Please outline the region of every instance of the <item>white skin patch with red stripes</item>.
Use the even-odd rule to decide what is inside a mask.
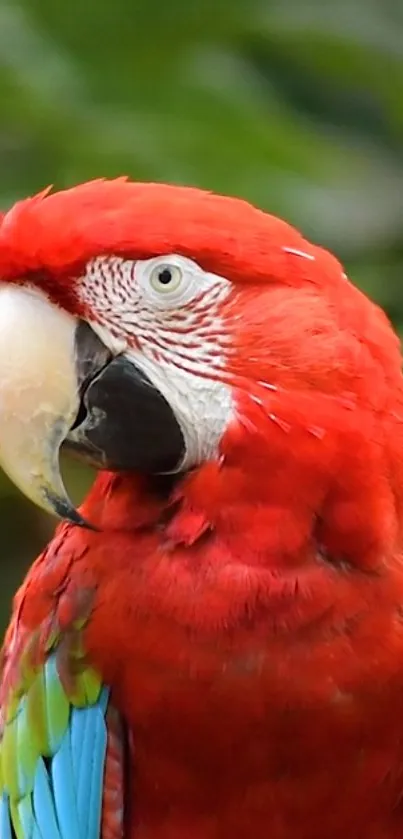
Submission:
[[[123,353],[144,372],[169,403],[180,425],[185,440],[186,456],[180,468],[188,468],[201,462],[218,456],[219,442],[234,413],[230,386],[221,380],[231,339],[220,316],[221,305],[231,292],[231,283],[225,278],[205,271],[194,261],[176,254],[170,254],[146,260],[130,260],[117,257],[99,257],[88,263],[86,273],[80,278],[79,291],[80,298],[88,312],[87,319],[94,330],[113,353]]]

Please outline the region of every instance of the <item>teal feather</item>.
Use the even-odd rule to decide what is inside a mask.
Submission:
[[[37,825],[38,824],[34,824],[32,835],[32,839],[46,839],[40,831]]]
[[[35,824],[39,834],[45,839],[60,839],[60,833],[56,817],[50,780],[43,759],[38,762],[33,793],[33,807],[35,815]]]
[[[102,787],[103,771],[106,749],[107,734],[104,716],[101,709],[97,708],[91,718],[91,724],[87,724],[86,755],[83,751],[83,764],[91,767],[91,771],[87,771],[84,779],[82,776],[82,785],[79,794],[79,810],[86,818],[86,824],[82,823],[83,836],[95,836],[101,817],[102,800],[98,794],[98,789]],[[84,790],[88,788],[88,797],[86,801]]]
[[[10,813],[9,802],[7,794],[3,791],[2,795],[0,797],[0,839],[13,839],[13,835],[11,825],[11,818]]]
[[[71,742],[68,730],[58,750],[55,754],[51,762],[51,779],[54,797],[54,803],[59,825],[61,839],[70,839],[70,837],[81,837],[80,825],[79,825],[77,801],[75,791],[71,747]]]

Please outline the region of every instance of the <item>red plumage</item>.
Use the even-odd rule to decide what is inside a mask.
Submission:
[[[7,214],[0,230],[0,276],[11,282],[35,281],[59,303],[76,312],[79,273],[88,260],[103,253],[141,258],[178,252],[234,282],[233,294],[222,306],[222,322],[231,332],[234,349],[225,372],[238,410],[220,445],[221,460],[203,464],[176,483],[174,495],[140,476],[101,474],[81,511],[101,532],[85,532],[63,523],[49,548],[33,567],[16,601],[16,613],[28,631],[46,621],[51,602],[61,617],[72,590],[89,588],[93,593],[92,614],[84,635],[88,656],[112,687],[113,699],[130,732],[132,745],[127,838],[132,839],[335,839],[397,839],[403,835],[403,729],[399,720],[403,697],[403,577],[402,554],[403,453],[401,360],[398,342],[382,312],[349,283],[335,258],[306,242],[292,227],[239,201],[179,187],[132,184],[123,181],[93,183],[66,192],[24,201]]]
[[[298,232],[285,222],[267,214],[239,199],[216,195],[194,188],[145,183],[132,183],[122,178],[114,181],[94,181],[72,189],[52,194],[47,190],[34,197],[18,203],[6,215],[0,233],[1,252],[0,259],[1,276],[6,280],[30,271],[62,273],[73,271],[95,255],[114,253],[140,258],[158,254],[179,252],[197,259],[204,267],[240,282],[275,279],[291,285],[299,284],[307,274],[311,282],[315,280],[321,285],[339,280],[340,266],[330,254],[320,250],[322,260],[320,272],[314,264],[297,271],[282,246],[306,248],[315,254],[319,250],[308,244]]]

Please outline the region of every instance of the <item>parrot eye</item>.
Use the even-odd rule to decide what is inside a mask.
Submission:
[[[138,260],[135,266],[135,277],[143,297],[159,309],[170,309],[185,305],[200,291],[200,285],[205,274],[196,263],[189,259],[175,254],[159,257],[144,261]]]
[[[149,280],[152,287],[157,293],[164,294],[169,294],[178,290],[182,282],[183,276],[182,270],[177,265],[158,265],[151,271]]]

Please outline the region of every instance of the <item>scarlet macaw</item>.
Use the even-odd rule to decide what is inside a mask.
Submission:
[[[182,187],[133,183],[120,179],[94,182],[21,201],[5,214],[0,229],[0,461],[12,479],[34,502],[65,519],[18,591],[4,647],[1,680],[0,839],[365,839],[403,838],[403,551],[403,393],[399,343],[384,314],[350,283],[338,261],[285,223],[239,200]],[[75,510],[64,489],[58,465],[61,446],[102,470],[81,509]]]

